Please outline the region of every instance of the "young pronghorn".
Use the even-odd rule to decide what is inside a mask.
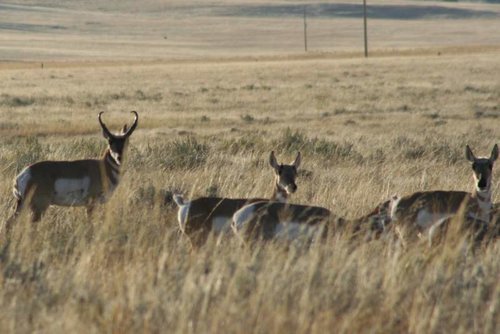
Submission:
[[[474,186],[472,193],[460,191],[433,191],[419,192],[400,198],[393,199],[391,216],[398,235],[403,236],[401,228],[407,228],[419,236],[426,235],[431,238],[437,227],[451,221],[450,218],[463,212],[462,220],[470,226],[476,226],[475,229],[480,229],[490,223],[492,208],[491,195],[492,175],[493,165],[499,154],[497,145],[495,145],[489,157],[476,158],[467,144],[466,149],[466,159],[472,163]]]
[[[379,236],[385,229],[385,225],[390,222],[389,217],[391,203],[389,200],[379,204],[376,208],[360,218],[349,220],[335,216],[327,209],[322,207],[272,202],[259,202],[248,204],[236,212],[233,216],[232,228],[234,233],[238,235],[243,234],[245,239],[252,239],[261,238],[265,240],[274,239],[281,239],[292,240],[304,236],[308,238],[320,235],[324,236],[331,229],[339,231],[346,231],[351,237],[364,236],[365,239]]]
[[[229,229],[233,214],[240,208],[249,203],[261,201],[271,201],[286,202],[290,194],[294,193],[297,189],[296,180],[297,172],[301,162],[301,156],[299,151],[293,163],[289,165],[278,163],[273,150],[270,155],[269,162],[274,171],[275,177],[274,188],[273,193],[270,199],[258,198],[234,198],[212,197],[203,197],[188,201],[184,201],[180,195],[174,195],[173,197],[179,208],[178,215],[178,221],[180,229],[190,240],[193,246],[198,247],[204,244],[210,232],[219,233]]]
[[[97,202],[105,202],[113,192],[119,183],[120,172],[124,151],[128,143],[128,139],[137,126],[138,118],[137,112],[132,111],[135,117],[134,121],[129,130],[125,124],[121,134],[116,135],[111,133],[101,119],[102,111],[97,117],[103,131],[103,136],[108,140],[108,147],[101,159],[90,159],[71,161],[41,161],[24,168],[14,180],[13,192],[17,201],[14,215],[6,222],[6,228],[9,232],[13,220],[27,204],[31,212],[31,218],[33,222],[39,221],[42,215],[50,205],[65,206],[85,206],[89,214]]]

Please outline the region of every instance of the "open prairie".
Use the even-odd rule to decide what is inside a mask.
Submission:
[[[234,237],[211,238],[205,246],[195,252],[177,229],[177,210],[169,195],[175,191],[189,198],[212,194],[233,197],[258,197],[271,195],[273,176],[267,160],[272,149],[280,160],[290,162],[300,150],[303,162],[292,202],[325,206],[340,216],[354,219],[392,195],[432,189],[472,190],[471,168],[464,155],[468,143],[477,155],[488,155],[500,136],[500,68],[499,5],[441,4],[431,2],[379,1],[385,8],[372,13],[399,13],[399,18],[373,18],[373,28],[380,27],[373,58],[360,58],[356,17],[319,14],[310,22],[323,23],[311,37],[320,52],[301,54],[301,34],[294,43],[290,37],[301,33],[301,18],[284,14],[302,3],[292,1],[218,2],[172,2],[146,1],[139,11],[128,1],[90,2],[83,7],[48,0],[29,7],[24,0],[0,7],[14,14],[1,17],[0,76],[0,220],[3,224],[13,211],[12,180],[24,166],[42,160],[99,157],[106,145],[96,115],[105,110],[103,118],[113,131],[132,121],[131,109],[139,112],[139,126],[131,137],[121,183],[108,203],[97,208],[89,221],[83,208],[51,207],[36,226],[23,216],[15,223],[9,243],[3,235],[0,241],[0,333],[174,332],[179,333],[357,333],[497,333],[500,323],[500,247],[498,240],[473,251],[459,234],[434,249],[422,241],[405,248],[390,238],[355,244],[343,233],[308,247],[299,243],[267,243],[245,248]],[[493,178],[493,202],[500,202],[500,173],[496,165]],[[328,13],[328,6],[353,6],[354,1],[315,4],[318,13]],[[334,33],[346,39],[328,48],[329,32],[335,26],[344,29]],[[401,17],[397,6],[414,5],[413,17]],[[424,13],[427,6],[441,7],[441,17]],[[271,37],[266,29],[288,31],[280,37]],[[402,36],[384,28],[398,23]],[[287,29],[298,21],[296,33]],[[223,27],[227,35],[216,37]]]

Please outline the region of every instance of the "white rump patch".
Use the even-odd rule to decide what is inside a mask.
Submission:
[[[254,204],[250,204],[242,207],[242,208],[235,212],[232,218],[232,225],[234,232],[238,232],[243,229],[248,221],[253,217],[255,210],[255,202]]]
[[[319,226],[312,226],[295,222],[283,222],[285,223],[280,223],[276,225],[275,232],[275,238],[288,241],[292,241],[300,238],[311,239],[315,237],[321,229]]]
[[[31,174],[30,167],[27,167],[17,176],[15,186],[13,191],[16,198],[24,198],[26,194],[28,184],[31,179]]]
[[[390,200],[389,207],[389,216],[391,220],[395,220],[397,219],[396,214],[398,206],[401,200],[401,197],[397,195],[393,195]]]
[[[57,205],[66,206],[76,206],[85,205],[88,199],[90,183],[90,177],[85,177],[78,179],[57,179],[54,184],[54,199],[53,204]]]
[[[178,216],[178,221],[180,230],[184,233],[185,232],[185,228],[187,221],[190,208],[191,204],[191,202],[180,202],[175,202],[179,205]]]
[[[184,200],[182,196],[183,195],[177,194],[173,194],[172,197],[174,201],[179,207],[183,205],[184,205]]]
[[[423,209],[418,212],[416,220],[418,226],[419,226],[424,229],[426,229],[437,223],[453,216],[453,214],[447,213],[434,213],[430,212],[425,209]]]
[[[219,216],[212,219],[212,231],[217,234],[220,233],[225,233],[229,231],[231,222],[231,217],[223,216]]]

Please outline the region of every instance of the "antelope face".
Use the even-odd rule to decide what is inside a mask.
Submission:
[[[466,158],[472,163],[473,175],[475,183],[476,190],[479,192],[489,192],[490,188],[492,176],[493,165],[495,161],[498,157],[498,145],[495,145],[493,149],[489,158],[484,157],[476,158],[473,153],[469,146],[467,144],[466,149]]]
[[[292,164],[288,165],[278,163],[275,156],[273,151],[270,156],[270,164],[273,168],[275,173],[275,177],[277,186],[288,194],[292,194],[297,190],[297,186],[295,182],[297,175],[297,171],[301,161],[301,155],[299,151],[296,158]]]
[[[121,165],[123,158],[123,153],[125,150],[128,143],[128,138],[115,138],[111,139],[108,139],[108,146],[110,150],[111,154],[113,158],[117,163],[119,165]]]
[[[100,123],[103,130],[103,135],[108,141],[108,147],[111,153],[111,155],[118,165],[122,165],[121,164],[123,160],[123,155],[125,150],[128,143],[128,139],[135,129],[137,125],[138,119],[138,115],[136,111],[132,111],[135,117],[134,122],[130,128],[131,129],[127,129],[127,125],[124,126],[120,134],[115,135],[111,133],[103,122],[101,118],[102,112],[99,113],[98,119]]]

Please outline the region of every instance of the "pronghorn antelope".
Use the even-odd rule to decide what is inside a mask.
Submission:
[[[430,227],[427,236],[429,246],[433,246],[442,242],[445,238],[448,239],[449,228],[456,229],[452,232],[458,233],[462,237],[466,232],[466,236],[472,236],[473,245],[478,245],[482,243],[488,244],[490,242],[500,237],[500,208],[498,203],[493,205],[491,213],[491,219],[488,223],[463,214],[459,211],[457,215],[443,218]],[[465,205],[460,210],[466,210]]]
[[[236,235],[241,235],[246,239],[256,239],[261,238],[265,240],[276,238],[294,239],[303,234],[310,235],[315,233],[317,226],[333,217],[331,211],[323,207],[273,202],[257,202],[246,205],[234,213],[231,226],[233,231]]]
[[[128,143],[128,139],[137,126],[138,118],[137,112],[132,111],[135,117],[134,121],[129,130],[125,124],[121,133],[116,135],[111,133],[101,119],[102,111],[98,115],[98,119],[103,131],[103,135],[108,142],[108,146],[101,159],[90,159],[71,161],[40,161],[23,169],[14,180],[13,192],[17,201],[14,214],[7,222],[6,227],[8,231],[12,222],[27,204],[32,214],[31,218],[34,222],[40,220],[42,215],[50,205],[65,206],[85,206],[89,215],[95,203],[106,201],[116,188],[119,182],[120,172],[124,151]]]
[[[389,199],[377,205],[373,210],[361,217],[351,220],[344,220],[343,226],[350,228],[350,232],[353,237],[363,236],[365,240],[380,237],[388,228],[392,222],[391,219],[391,206],[393,202]]]
[[[488,230],[488,236],[493,239],[499,238],[500,236],[500,203],[496,203],[493,205],[492,212],[492,217]]]
[[[449,222],[451,218],[458,214],[463,213],[462,220],[465,220],[466,225],[473,226],[477,229],[488,225],[491,219],[492,205],[491,198],[492,188],[491,190],[493,165],[498,156],[498,145],[495,145],[491,153],[490,157],[482,157],[476,158],[468,145],[466,147],[466,159],[472,163],[474,186],[472,193],[460,191],[433,191],[419,192],[400,198],[396,198],[393,200],[391,216],[398,233],[401,237],[402,233],[401,228],[405,227],[415,231],[420,237],[424,234],[431,236],[435,233],[438,226]]]
[[[243,207],[233,215],[232,230],[237,235],[243,234],[245,239],[253,239],[260,238],[267,240],[275,238],[280,239],[292,240],[302,236],[313,237],[320,235],[325,236],[329,229],[346,231],[352,238],[364,234],[365,238],[369,238],[380,235],[385,229],[385,225],[389,222],[390,201],[385,201],[367,214],[359,218],[351,220],[335,216],[331,211],[323,207],[271,202],[258,202],[249,204]]]
[[[273,168],[275,176],[274,188],[273,193],[270,199],[258,198],[237,198],[211,197],[203,197],[188,201],[184,201],[180,195],[174,195],[174,200],[177,204],[179,208],[178,215],[178,221],[180,229],[190,240],[192,245],[196,247],[201,246],[206,240],[211,231],[218,233],[229,230],[232,217],[235,212],[246,204],[259,201],[271,201],[286,202],[290,194],[294,193],[297,189],[296,180],[297,172],[301,162],[301,155],[299,151],[293,163],[289,165],[278,163],[273,150],[270,155],[269,160],[269,164]]]

